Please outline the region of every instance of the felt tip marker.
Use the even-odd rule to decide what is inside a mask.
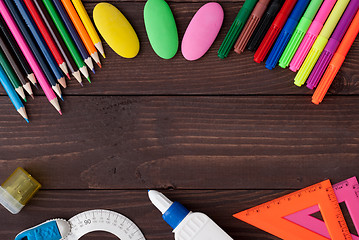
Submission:
[[[302,66],[301,67],[294,80],[294,84],[300,87],[305,83],[308,77],[319,57],[327,43],[331,35],[340,19],[348,4],[350,0],[338,0],[327,20],[325,24],[318,37],[314,43]]]
[[[153,190],[149,190],[148,193],[149,198],[151,201],[162,214],[163,219],[174,229],[173,232],[176,240],[206,240],[210,239],[223,240],[234,240],[225,232],[212,220],[206,215],[202,213],[195,212],[191,212],[178,202],[173,202],[166,197],[161,193],[157,191]]]
[[[274,68],[277,64],[279,60],[279,59],[288,43],[298,23],[309,3],[309,0],[298,0],[298,1],[283,28],[278,38],[275,43],[273,48],[266,62],[266,68],[270,69],[270,70]]]
[[[290,65],[289,69],[294,72],[298,71],[311,48],[313,44],[321,30],[327,18],[335,4],[337,0],[324,0],[324,1],[311,25],[310,26],[301,43],[290,63]]]
[[[351,1],[347,7],[343,15],[338,24],[317,62],[308,79],[307,84],[308,89],[314,89],[317,85],[325,70],[338,47],[344,35],[358,10],[359,6],[359,0],[355,1]]]
[[[324,0],[312,0],[309,4],[304,14],[294,32],[280,59],[279,58],[279,63],[278,65],[283,68],[287,68],[289,64],[297,50],[312,22],[323,1]]]
[[[249,40],[247,47],[248,50],[253,51],[257,50],[258,47],[262,41],[269,28],[273,22],[278,12],[281,8],[284,2],[284,0],[272,0],[269,5],[266,11],[262,17],[258,25],[255,29],[250,39]]]
[[[270,1],[271,0],[259,0],[249,18],[240,35],[238,38],[234,48],[234,51],[238,53],[239,54],[243,52],[249,40],[258,24],[266,9]]]
[[[344,61],[346,56],[348,53],[350,48],[353,44],[355,39],[358,34],[359,30],[359,10],[355,16],[349,28],[340,44],[331,61],[330,62],[328,67],[321,80],[312,97],[312,101],[314,104],[318,104],[322,101],[328,90]]]
[[[228,55],[230,51],[233,47],[246,22],[252,11],[258,1],[259,0],[246,0],[236,17],[227,34],[218,51],[218,57],[222,58],[223,59],[228,56]]]
[[[285,23],[297,2],[297,0],[286,0],[284,4],[279,12],[265,36],[264,39],[257,50],[254,56],[254,61],[258,63],[262,62],[266,56],[283,27]]]

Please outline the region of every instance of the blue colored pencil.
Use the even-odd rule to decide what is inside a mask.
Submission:
[[[14,0],[15,3],[18,8],[20,13],[25,21],[31,32],[39,46],[46,60],[50,67],[58,82],[64,87],[66,87],[66,82],[65,77],[61,70],[60,70],[56,61],[50,50],[38,29],[36,25],[31,17],[29,12],[22,0]]]
[[[43,56],[39,50],[37,45],[33,39],[27,28],[26,24],[24,23],[22,18],[18,10],[13,1],[14,0],[4,0],[4,1],[13,17],[16,23],[27,42],[35,57],[45,74],[47,79],[51,85],[56,94],[62,99],[61,89],[60,89],[59,85],[56,81],[55,77],[49,68]]]
[[[87,51],[83,43],[73,25],[69,17],[60,0],[53,0],[54,5],[66,27],[70,34],[84,61],[89,68],[95,73],[93,64],[92,60]]]
[[[1,84],[4,88],[6,92],[9,97],[15,108],[24,119],[28,122],[29,122],[24,105],[23,104],[15,90],[11,84],[3,68],[0,65],[0,82]]]

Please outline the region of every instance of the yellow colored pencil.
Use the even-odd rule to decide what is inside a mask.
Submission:
[[[97,48],[104,58],[105,58],[105,56],[102,44],[100,39],[95,28],[90,19],[85,8],[84,7],[81,0],[72,0],[72,2],[87,31],[92,41],[96,48]]]

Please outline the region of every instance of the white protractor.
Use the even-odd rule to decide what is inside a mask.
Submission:
[[[117,237],[122,240],[146,240],[140,229],[128,218],[116,212],[105,210],[92,210],[83,212],[73,217],[68,221],[71,225],[71,229],[69,235],[62,240],[77,240],[86,234],[91,232],[98,231],[103,231],[111,233]]]

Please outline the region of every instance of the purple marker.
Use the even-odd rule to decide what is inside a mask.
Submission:
[[[307,86],[309,89],[313,89],[316,87],[324,72],[332,58],[349,26],[353,19],[359,8],[359,0],[352,0],[347,7],[334,32],[328,42],[325,48],[321,54],[307,81]]]

